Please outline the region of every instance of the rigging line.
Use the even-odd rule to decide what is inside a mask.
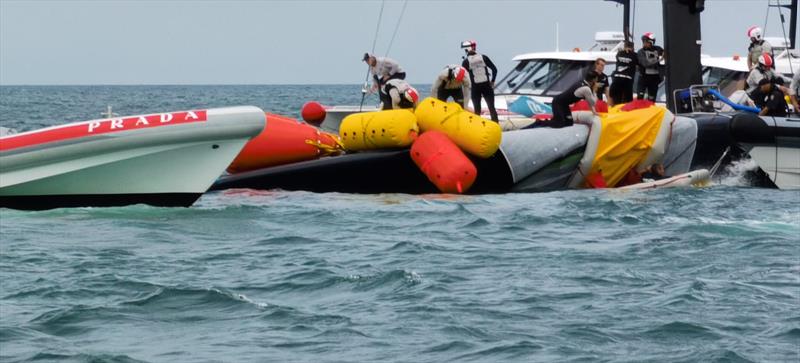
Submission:
[[[393,34],[391,38],[385,54],[387,56],[388,56],[392,47],[393,43],[395,39],[405,11],[407,6],[408,0],[405,0],[396,24]]]
[[[381,6],[374,36],[371,50],[370,55],[374,55],[376,44],[381,23],[382,19],[382,16],[385,4],[385,0],[381,1]],[[369,81],[370,70],[370,66],[367,61],[367,69],[364,84],[361,91],[362,95],[360,104],[359,108],[359,112],[362,112],[364,102],[367,94],[367,89]]]
[[[770,9],[772,2],[771,0],[768,0],[768,4],[765,19],[762,34],[762,38],[764,33],[765,34],[767,30],[767,26],[768,22]]]
[[[778,11],[780,16],[781,24],[781,28],[783,33],[784,41],[789,41],[788,37],[787,36],[785,27],[786,27],[784,16],[781,10],[781,7],[778,7]],[[792,57],[791,52],[791,46],[789,46],[785,51],[789,60],[789,66],[791,75],[795,73],[794,72],[791,60]]]
[[[383,9],[384,11],[385,0],[381,1],[381,6],[374,36],[373,41],[371,52],[371,54],[374,54],[377,40],[380,27],[382,19]]]
[[[633,42],[635,38],[634,36],[635,32],[636,9],[636,2],[635,0],[631,0],[633,9],[632,10],[631,28],[630,31],[630,41]]]

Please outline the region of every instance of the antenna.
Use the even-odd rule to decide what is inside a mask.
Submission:
[[[556,22],[556,33],[555,31],[556,39],[556,52],[559,52],[559,24],[560,23]]]

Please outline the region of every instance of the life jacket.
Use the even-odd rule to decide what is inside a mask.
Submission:
[[[650,76],[655,75],[660,75],[660,62],[655,62],[657,63],[647,66],[640,64],[640,68],[641,74]],[[638,51],[643,53],[647,59],[657,58],[663,53],[663,49],[658,46],[652,46],[650,49],[642,48]]]
[[[625,78],[629,79],[633,79],[635,75],[636,68],[635,66],[637,63],[636,53],[632,51],[623,51],[618,52],[616,56],[616,68],[613,74],[613,77]]]
[[[391,96],[390,90],[396,89],[400,98],[399,101],[399,106],[402,108],[413,108],[416,102],[416,101],[409,100],[406,94],[407,91],[413,90],[413,93],[416,94],[416,90],[412,87],[411,87],[409,83],[404,80],[398,79],[392,79],[387,81],[384,87],[385,94]]]
[[[489,72],[485,62],[482,54],[475,53],[467,56],[470,71],[472,72],[473,78],[473,82],[477,84],[484,83],[489,81]]]

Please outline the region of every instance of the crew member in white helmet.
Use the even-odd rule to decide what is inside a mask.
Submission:
[[[494,87],[497,74],[497,68],[487,56],[480,54],[476,52],[476,42],[472,40],[462,42],[461,47],[467,54],[461,65],[468,70],[472,83],[471,96],[474,112],[480,116],[481,110],[481,98],[485,99],[493,121],[500,122],[494,104]]]
[[[413,109],[416,105],[419,99],[417,90],[408,84],[405,80],[399,79],[390,79],[384,84],[383,91],[389,100],[389,103],[382,103],[382,110],[397,109]]]
[[[746,80],[747,88],[747,93],[753,95],[751,94],[759,88],[759,84],[762,79],[767,79],[773,82],[780,82],[773,69],[773,59],[769,54],[765,53],[757,57],[757,64],[750,72]]]
[[[751,70],[758,65],[758,59],[764,52],[772,56],[773,56],[771,44],[763,39],[762,29],[756,26],[752,26],[747,30],[747,35],[751,42],[748,48],[748,57],[747,59],[748,69]]]
[[[454,102],[461,104],[466,109],[469,99],[465,97],[470,95],[471,84],[470,77],[467,70],[461,66],[452,64],[445,67],[439,74],[433,84],[431,91],[431,95],[442,101],[446,101],[449,97],[453,98]]]
[[[384,86],[390,79],[398,79],[402,80],[406,78],[406,73],[396,60],[385,57],[377,57],[369,53],[365,53],[362,59],[369,65],[374,81],[371,90],[374,91],[379,91],[379,98],[384,105],[388,105],[392,102],[383,91]]]

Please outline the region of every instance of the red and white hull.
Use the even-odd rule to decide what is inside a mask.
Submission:
[[[237,107],[167,113],[87,121],[11,135],[0,138],[0,207],[37,210],[64,207],[93,206],[115,206],[142,203],[160,206],[189,206],[206,191],[223,172],[249,139],[261,132],[265,124],[264,112],[256,106]]]

